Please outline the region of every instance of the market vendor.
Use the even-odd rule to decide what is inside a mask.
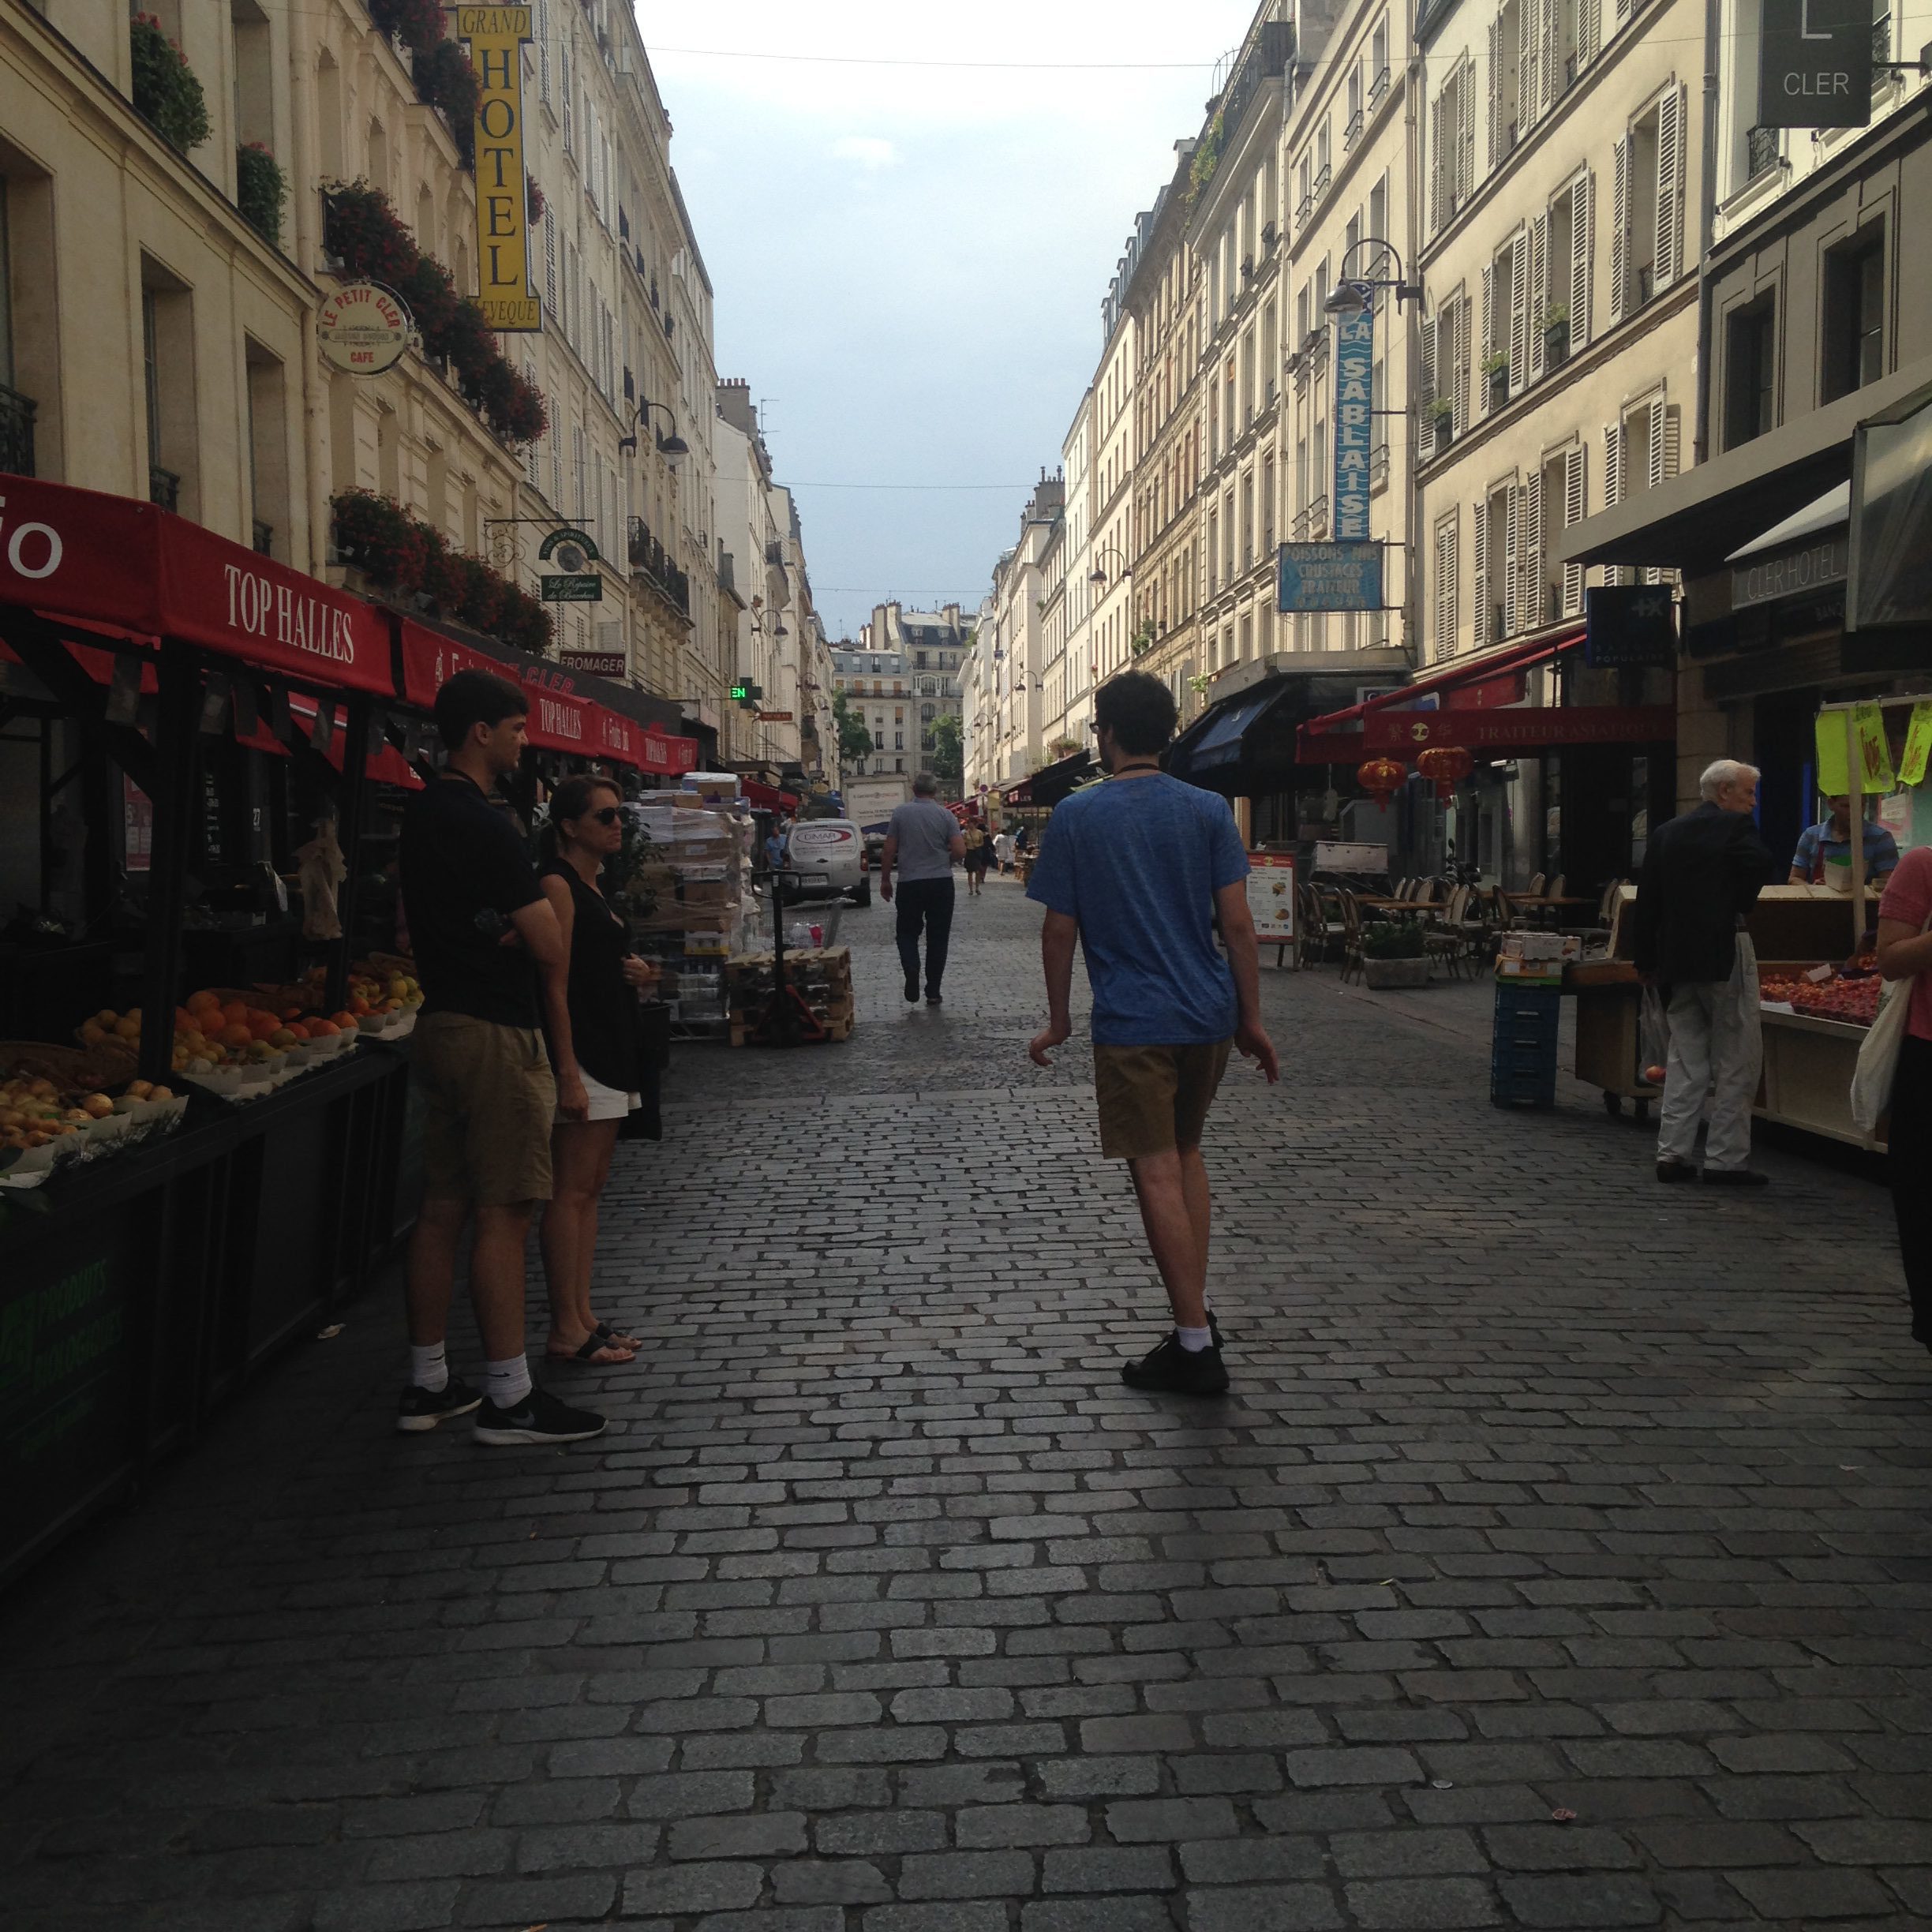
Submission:
[[[1792,863],[1789,884],[1821,884],[1827,882],[1827,863],[1849,863],[1851,800],[1848,795],[1829,798],[1829,816],[1800,834]],[[1869,880],[1890,874],[1899,863],[1899,853],[1893,833],[1871,818],[1863,820],[1863,847],[1866,876]]]

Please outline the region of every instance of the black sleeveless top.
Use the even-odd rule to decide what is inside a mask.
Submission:
[[[599,892],[587,885],[573,867],[560,860],[545,867],[544,876],[562,878],[571,890],[574,913],[568,972],[567,998],[575,1052],[582,1069],[603,1084],[623,1092],[639,1091],[641,1075],[636,992],[623,978],[622,961],[631,949],[627,928]]]

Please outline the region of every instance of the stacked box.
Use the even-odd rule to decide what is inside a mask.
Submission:
[[[629,809],[633,824],[645,841],[642,860],[632,869],[633,884],[650,893],[650,909],[631,916],[640,948],[657,962],[663,978],[659,993],[680,1022],[722,1028],[726,1016],[722,977],[724,963],[741,945],[750,906],[747,862],[753,821],[728,800],[710,803],[694,796],[668,795],[635,802]]]
[[[1561,994],[1559,987],[1499,983],[1496,986],[1492,1065],[1492,1100],[1498,1106],[1525,1105],[1548,1109],[1555,1106]]]
[[[788,949],[785,953],[787,983],[798,991],[832,1040],[841,1042],[849,1038],[856,1020],[849,949]],[[742,1045],[769,1001],[775,987],[773,955],[758,952],[732,959],[727,968],[732,1044]]]

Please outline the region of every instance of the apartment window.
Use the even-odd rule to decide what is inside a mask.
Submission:
[[[1868,231],[1825,257],[1824,338],[1822,401],[1829,402],[1867,385],[1884,374],[1885,279],[1882,231]]]
[[[288,530],[291,497],[286,382],[283,363],[250,337],[245,340],[246,402],[252,526],[249,541],[257,552],[287,560],[290,554]]]
[[[192,298],[188,290],[159,264],[144,256],[140,296],[150,501],[190,516],[198,515],[198,474]]]
[[[1581,614],[1583,606],[1584,570],[1579,564],[1554,564],[1549,560],[1550,545],[1544,533],[1561,530],[1582,521],[1585,514],[1585,449],[1581,440],[1547,455],[1531,484],[1526,530],[1526,623],[1535,625]]]
[[[1724,447],[1733,448],[1767,432],[1776,425],[1776,316],[1774,300],[1768,296],[1729,314],[1725,327]]]
[[[928,661],[927,654],[924,650],[915,652],[915,668],[921,670],[927,668]]]
[[[1634,312],[1676,280],[1682,262],[1683,200],[1685,193],[1685,89],[1674,83],[1616,141],[1613,151],[1612,250],[1612,321]]]
[[[1388,176],[1385,172],[1371,189],[1368,204],[1366,235],[1369,238],[1387,239]]]
[[[1467,200],[1474,186],[1476,125],[1474,62],[1466,58],[1445,80],[1431,107],[1430,144],[1429,227],[1434,233],[1447,224]]]
[[[258,143],[272,150],[275,144],[272,114],[273,67],[271,28],[268,17],[256,0],[230,0],[230,21],[234,54],[233,93],[236,140],[241,144]]]
[[[1262,467],[1260,509],[1261,528],[1260,551],[1264,559],[1272,555],[1275,545],[1276,465],[1275,455],[1271,452],[1264,456]]]
[[[1484,269],[1482,287],[1483,381],[1481,398],[1485,410],[1501,407],[1522,390],[1527,378],[1529,240],[1527,230],[1520,230]]]
[[[1389,34],[1387,21],[1386,16],[1377,20],[1371,39],[1369,104],[1372,107],[1380,100],[1389,82]]]
[[[1455,655],[1457,649],[1458,549],[1458,534],[1456,513],[1453,512],[1439,520],[1435,527],[1435,577],[1433,610],[1436,659],[1445,659]]]
[[[1488,47],[1487,167],[1494,170],[1514,151],[1522,125],[1522,8],[1537,0],[1507,0],[1489,25]]]

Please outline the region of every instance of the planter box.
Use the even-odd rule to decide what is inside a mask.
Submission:
[[[1546,367],[1552,369],[1560,366],[1567,358],[1569,343],[1569,326],[1565,324],[1550,327],[1544,331],[1544,351]]]
[[[1365,957],[1363,963],[1365,984],[1372,990],[1405,990],[1424,987],[1429,983],[1431,962],[1427,959],[1377,959]]]

